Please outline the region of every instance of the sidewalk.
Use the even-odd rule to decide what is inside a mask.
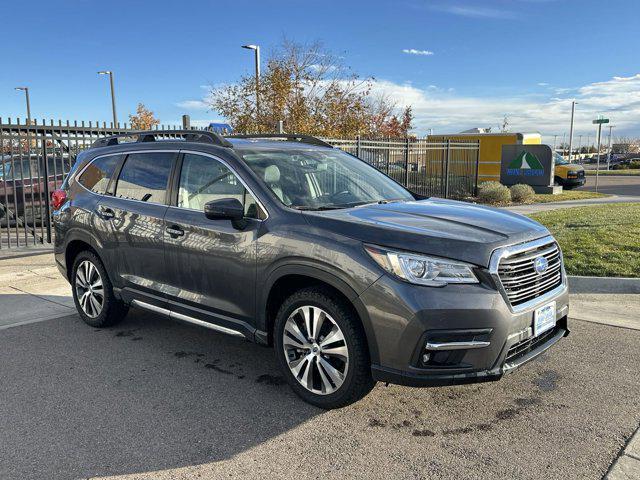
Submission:
[[[9,253],[6,249],[0,256],[0,330],[12,326],[38,322],[52,319],[75,313],[75,308],[71,294],[71,287],[60,274],[54,262],[52,253],[41,254],[30,254],[23,249],[17,249]]]
[[[611,195],[613,196],[602,198],[598,198],[587,200],[576,200],[535,204],[504,207],[507,210],[522,214],[529,214],[560,209],[595,205],[621,203],[636,203],[640,202],[640,196],[621,196]]]

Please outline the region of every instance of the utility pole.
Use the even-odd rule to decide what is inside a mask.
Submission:
[[[577,104],[576,100],[572,101],[571,118],[570,128],[569,141],[569,156],[568,160],[570,164],[572,160],[573,133],[574,127],[574,125],[575,105]]]
[[[578,149],[578,154],[581,154],[582,143],[582,139],[583,135],[581,134],[577,136],[579,137]]]
[[[552,136],[554,137],[553,147],[553,151],[555,154],[557,143],[557,139],[558,135],[556,134]]]
[[[610,163],[612,155],[612,129],[615,128],[613,125],[609,125],[609,129],[607,157],[607,170],[610,170]]]

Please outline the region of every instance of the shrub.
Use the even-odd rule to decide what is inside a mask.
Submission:
[[[489,181],[491,182],[483,182],[479,187],[478,197],[480,202],[493,205],[508,205],[511,201],[511,192],[507,187],[497,182]]]
[[[529,203],[533,201],[535,194],[534,189],[530,185],[522,184],[517,184],[510,187],[511,198],[513,202],[520,203]]]
[[[635,160],[630,162],[629,167],[631,169],[640,169],[640,161],[635,161]]]

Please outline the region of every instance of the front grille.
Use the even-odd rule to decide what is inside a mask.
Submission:
[[[577,173],[578,178],[584,178],[585,174],[584,170],[578,171],[578,175]]]
[[[553,240],[546,244],[504,257],[500,261],[498,265],[498,275],[508,299],[512,306],[520,305],[536,298],[558,287],[562,282],[562,259],[558,246]],[[545,257],[548,263],[547,269],[541,273],[535,272],[534,263],[538,257]]]
[[[555,325],[555,327],[543,333],[536,337],[531,337],[521,341],[512,346],[508,351],[506,357],[505,362],[511,362],[516,360],[543,344],[554,336],[558,331],[559,327]]]

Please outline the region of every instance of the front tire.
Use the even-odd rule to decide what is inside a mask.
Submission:
[[[113,289],[106,271],[100,259],[93,253],[89,251],[82,251],[76,258],[73,265],[71,281],[74,301],[77,311],[84,322],[93,327],[101,328],[114,325],[123,319],[128,309],[123,303],[114,296]]]
[[[321,408],[330,409],[343,407],[361,399],[372,389],[375,383],[371,376],[370,363],[365,335],[361,323],[347,303],[327,290],[319,287],[310,287],[299,290],[284,301],[276,316],[274,328],[274,341],[278,362],[289,385],[303,400]]]

